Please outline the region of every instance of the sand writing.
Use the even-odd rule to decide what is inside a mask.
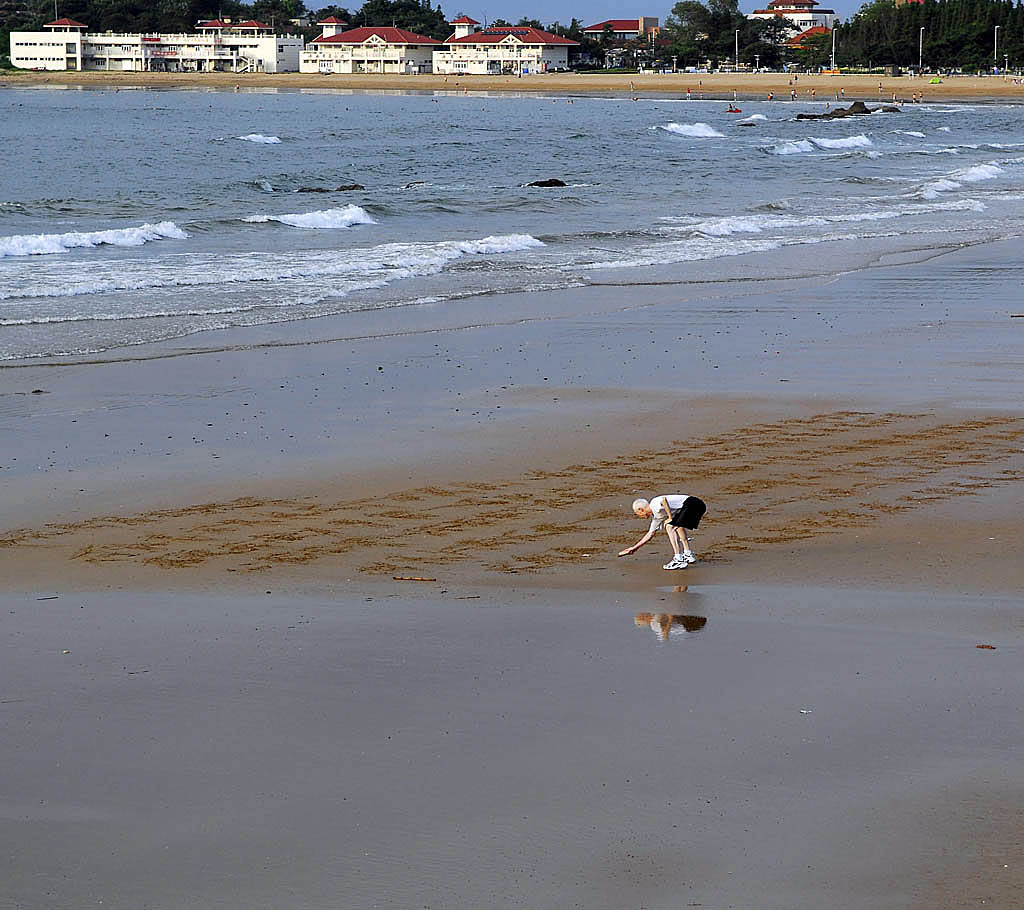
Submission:
[[[748,549],[770,547],[864,526],[893,515],[1024,479],[1020,458],[1024,418],[996,415],[952,422],[930,414],[870,413],[847,411],[762,423],[679,444],[679,456],[646,450],[483,482],[459,483],[394,490],[382,498],[329,501],[315,496],[266,500],[255,497],[19,530],[0,536],[0,553],[28,547],[56,548],[68,558],[85,564],[140,564],[162,570],[205,568],[224,572],[265,573],[319,562],[376,576],[416,572],[470,561],[500,574],[548,569],[618,548],[633,531],[626,504],[635,493],[678,488],[681,474],[693,478],[692,488],[710,503],[708,530],[701,532],[701,557],[706,561],[726,560]],[[380,511],[381,500],[396,506]]]

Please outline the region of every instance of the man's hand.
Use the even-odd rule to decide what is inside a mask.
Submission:
[[[635,551],[635,547],[629,547],[616,554],[620,557],[630,555]]]

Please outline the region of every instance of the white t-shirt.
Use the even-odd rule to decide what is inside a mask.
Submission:
[[[655,497],[649,503],[653,513],[651,521],[650,530],[655,531],[661,529],[665,520],[671,517],[672,513],[682,507],[688,496],[684,494],[668,494]]]

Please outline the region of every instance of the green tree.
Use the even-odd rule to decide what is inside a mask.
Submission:
[[[376,26],[395,26],[440,40],[447,38],[451,32],[447,19],[439,5],[435,8],[431,6],[430,0],[369,0],[352,16],[352,27],[365,25]]]

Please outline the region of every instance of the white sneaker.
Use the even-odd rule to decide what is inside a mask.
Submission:
[[[692,564],[697,561],[697,557],[691,552],[689,553],[683,554],[683,558],[687,564]]]
[[[668,570],[686,569],[688,564],[684,557],[680,556],[681,557],[675,557],[667,564],[663,565],[663,569]]]

